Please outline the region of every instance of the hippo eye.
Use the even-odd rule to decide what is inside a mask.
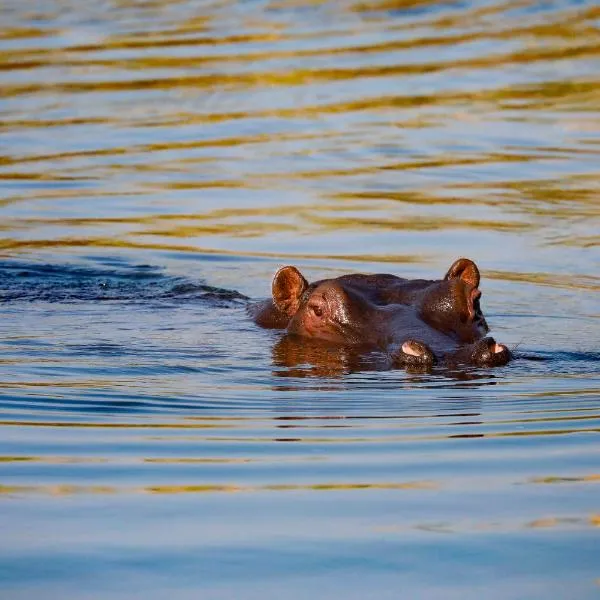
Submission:
[[[316,305],[311,305],[310,307],[315,316],[319,318],[323,316],[323,310],[320,306]]]

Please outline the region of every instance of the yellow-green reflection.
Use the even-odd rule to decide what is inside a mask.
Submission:
[[[155,494],[192,494],[215,493],[241,493],[256,492],[339,491],[382,490],[398,491],[411,490],[434,491],[439,488],[438,483],[427,481],[412,481],[410,482],[381,482],[333,483],[298,484],[268,484],[251,486],[239,485],[208,484],[188,485],[160,485],[137,488],[122,488],[111,486],[90,486],[62,484],[43,486],[0,485],[0,495],[13,495],[32,494],[55,495],[99,494],[130,493],[140,492]]]
[[[600,483],[600,474],[590,474],[577,477],[575,476],[554,476],[538,477],[530,479],[530,483],[543,484],[578,483],[584,482],[589,483]]]

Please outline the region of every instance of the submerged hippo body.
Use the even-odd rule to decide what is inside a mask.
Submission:
[[[252,306],[250,310],[255,322],[263,327],[283,329],[294,335],[322,340],[338,344],[383,350],[389,354],[392,366],[428,368],[437,362],[486,366],[505,365],[511,358],[508,348],[485,336],[489,329],[480,308],[479,270],[473,261],[463,258],[454,262],[442,280],[409,280],[386,274],[367,275],[357,274],[322,280],[309,284],[295,266],[282,267],[275,275],[272,285],[272,299]]]

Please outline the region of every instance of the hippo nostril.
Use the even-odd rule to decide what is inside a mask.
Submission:
[[[397,365],[405,367],[409,369],[416,369],[421,370],[430,368],[436,363],[436,359],[432,351],[425,343],[415,340],[406,340],[401,346],[399,350],[391,355]]]

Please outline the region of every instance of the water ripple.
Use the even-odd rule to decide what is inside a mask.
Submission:
[[[599,376],[600,112],[600,10],[595,2],[386,0],[134,1],[4,0],[0,28],[0,486],[0,576],[5,594],[13,598],[151,598],[378,597],[521,599],[596,598],[598,589]],[[457,256],[472,256],[482,269],[482,306],[495,337],[512,348],[516,359],[503,369],[439,369],[423,375],[381,370],[382,355],[322,349],[253,326],[244,310],[247,300],[268,296],[272,274],[284,263],[296,264],[311,281],[360,270],[439,279]]]

